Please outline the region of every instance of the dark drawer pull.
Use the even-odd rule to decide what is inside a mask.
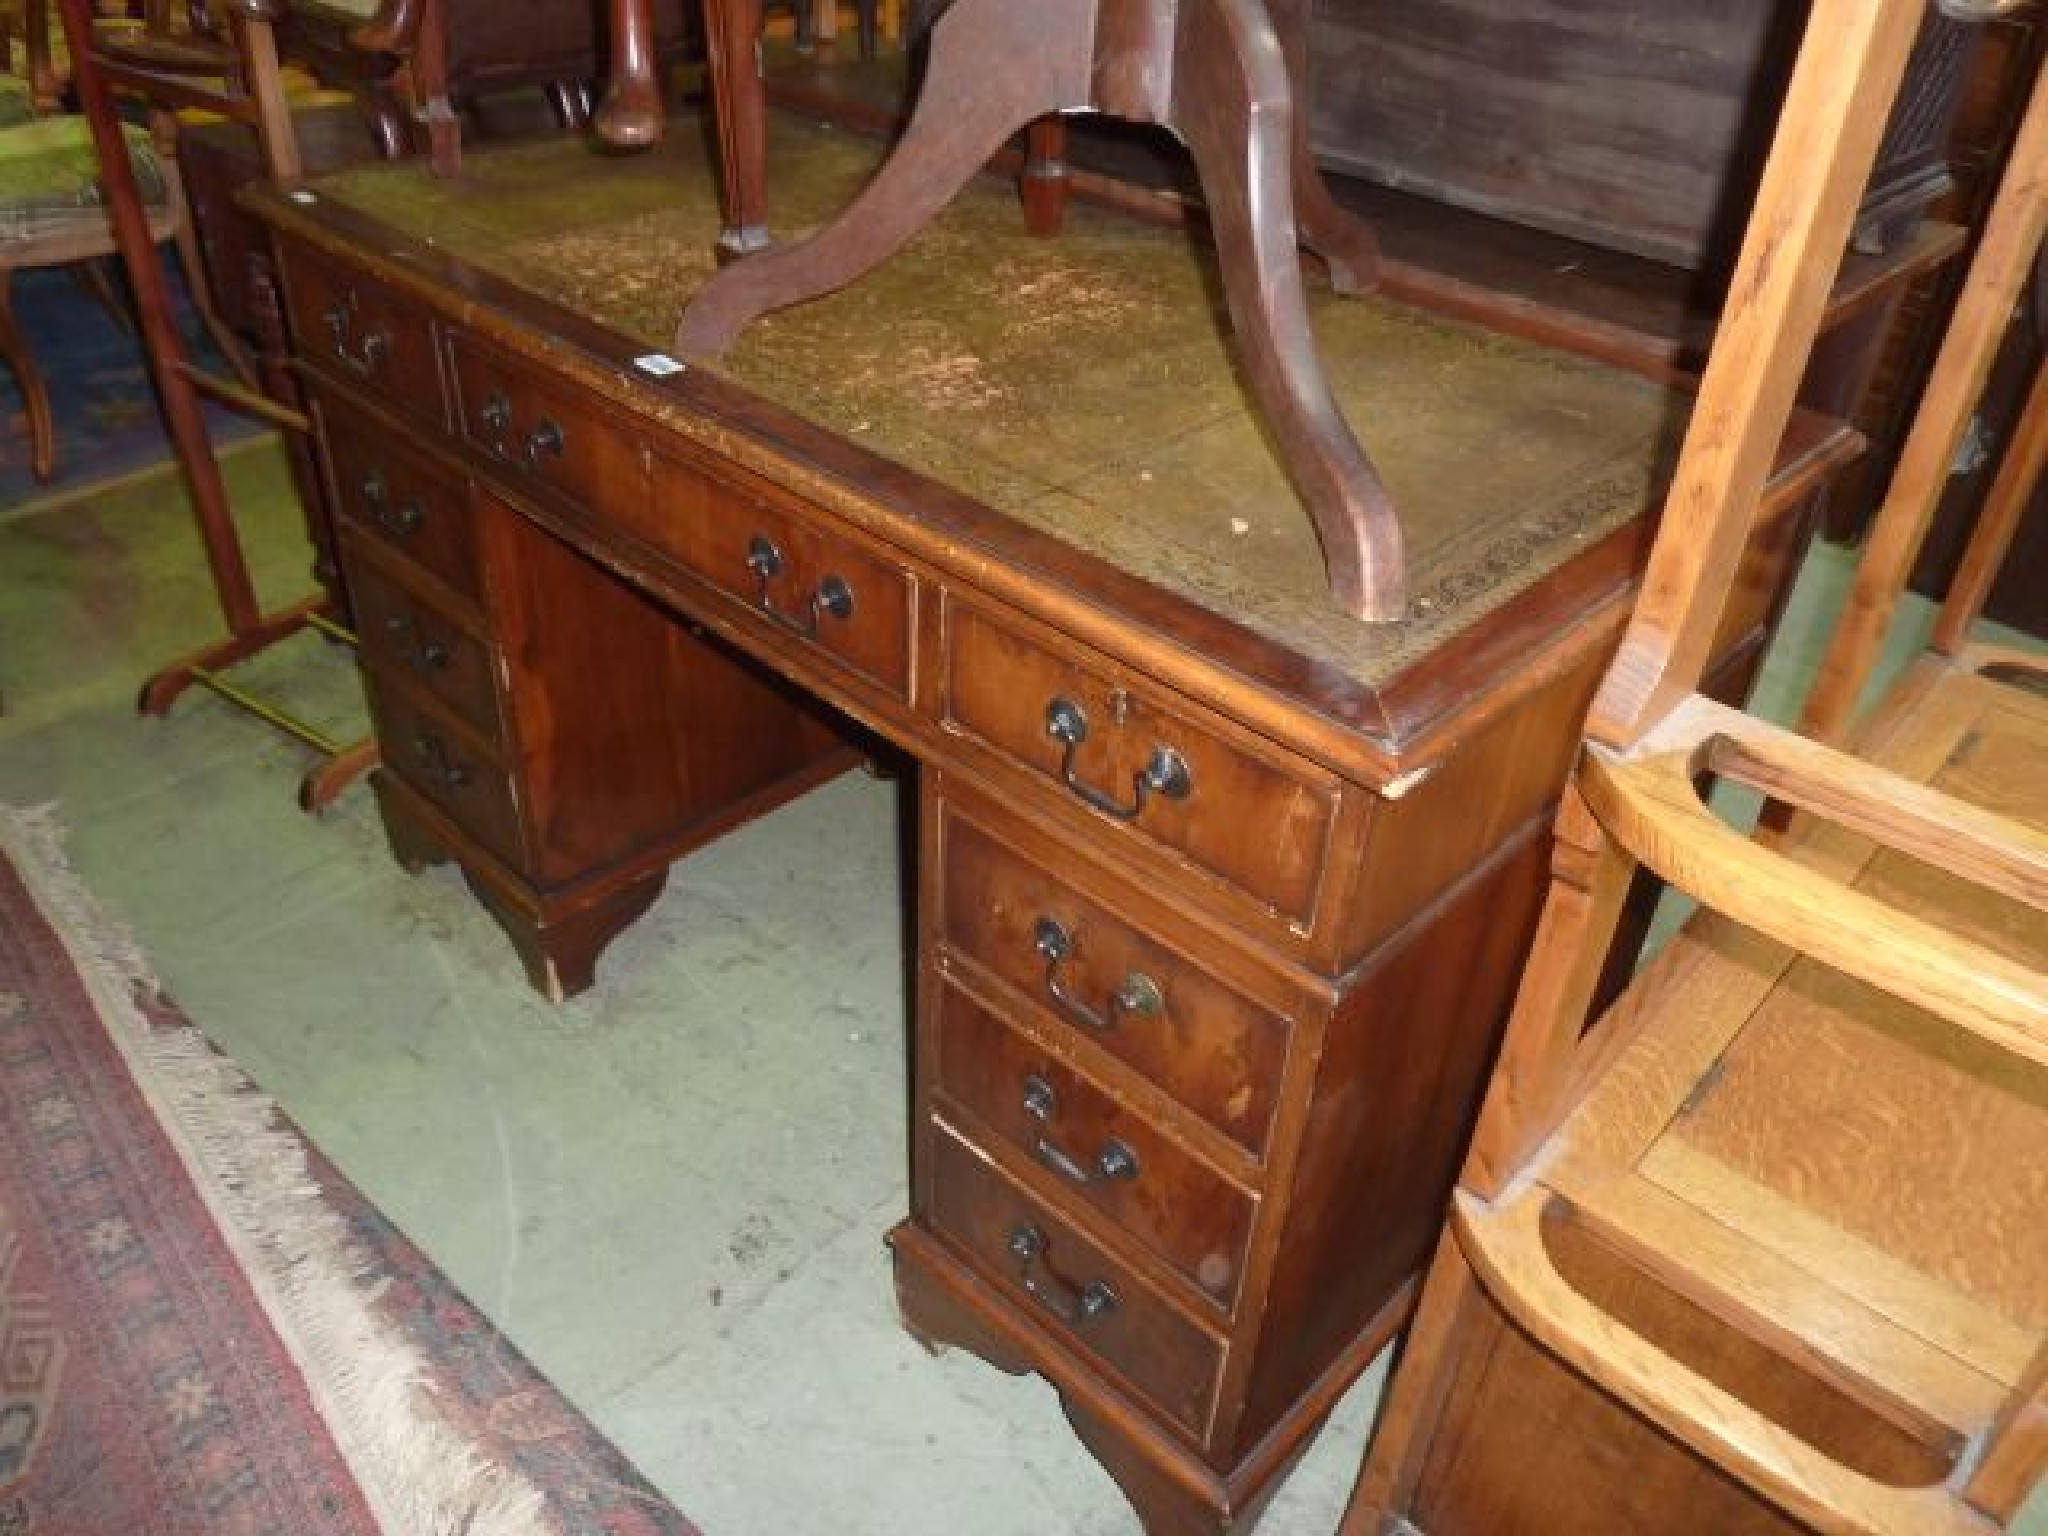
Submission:
[[[1075,760],[1079,747],[1089,736],[1089,722],[1081,705],[1064,697],[1055,697],[1046,708],[1046,733],[1064,746],[1059,772],[1067,788],[1088,805],[1119,820],[1136,820],[1153,794],[1175,801],[1186,799],[1193,791],[1192,773],[1184,756],[1172,746],[1155,746],[1145,766],[1132,775],[1133,797],[1128,804],[1120,803],[1105,792],[1081,781],[1075,772]]]
[[[412,745],[414,757],[431,782],[450,789],[462,789],[471,782],[471,774],[467,767],[452,757],[445,743],[437,736],[423,732],[415,735]]]
[[[551,418],[544,418],[527,435],[524,446],[525,458],[528,468],[537,471],[543,458],[561,458],[565,448],[565,435],[560,425]]]
[[[1136,1180],[1140,1171],[1138,1157],[1128,1145],[1113,1137],[1106,1141],[1092,1168],[1074,1157],[1042,1134],[1035,1139],[1034,1153],[1043,1163],[1076,1185],[1089,1186],[1101,1180]],[[1030,1074],[1024,1080],[1023,1102],[1027,1115],[1048,1126],[1058,1113],[1057,1095],[1049,1082],[1039,1074]]]
[[[386,619],[386,628],[403,658],[414,670],[424,674],[446,668],[451,660],[451,652],[445,644],[423,635],[415,621],[409,615],[395,614]]]
[[[1025,1291],[1062,1322],[1076,1327],[1114,1312],[1121,1299],[1109,1281],[1096,1279],[1077,1287],[1058,1276],[1045,1259],[1047,1240],[1037,1228],[1024,1224],[1009,1234],[1008,1248],[1019,1262],[1019,1280]]]
[[[330,303],[324,315],[332,340],[335,357],[353,371],[366,377],[376,375],[389,355],[392,342],[389,332],[379,329],[370,330],[359,339],[352,337],[358,302],[352,292],[347,300]]]
[[[425,520],[425,510],[417,498],[409,498],[395,507],[391,504],[387,487],[381,475],[372,470],[363,480],[360,487],[361,499],[372,520],[394,538],[404,540],[418,532]]]
[[[487,397],[479,413],[482,424],[493,434],[503,433],[511,424],[513,413],[510,399],[501,391],[494,390]]]
[[[1109,1031],[1126,1015],[1156,1016],[1164,1010],[1163,990],[1154,979],[1141,971],[1130,971],[1105,1008],[1100,1012],[1069,990],[1061,973],[1064,963],[1075,952],[1075,939],[1066,926],[1052,916],[1039,916],[1033,930],[1034,947],[1046,961],[1045,983],[1047,991],[1068,1018],[1094,1031]]]
[[[766,535],[756,534],[750,540],[744,564],[756,577],[755,607],[782,627],[807,640],[817,640],[823,619],[828,616],[841,622],[851,618],[855,610],[855,596],[850,584],[836,574],[827,574],[810,596],[806,613],[793,615],[782,610],[774,600],[770,584],[786,569],[786,558],[777,544]]]

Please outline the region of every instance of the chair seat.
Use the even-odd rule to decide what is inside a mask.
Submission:
[[[1599,1377],[1603,1360],[1649,1345],[1687,1365],[1687,1335],[1721,1330],[1698,1360],[1728,1358],[1727,1330],[1764,1342],[1727,1389],[1881,1486],[1943,1482],[2048,1337],[2048,1070],[1982,1044],[1912,1006],[1711,914],[1696,920],[1637,978],[1606,1020],[1617,1052],[1521,1186],[1489,1206],[1461,1197],[1460,1238],[1512,1316]],[[2048,698],[1934,658],[1921,661],[1862,732],[1856,756],[1982,808],[2048,831]],[[2048,964],[2048,932],[2027,907],[1837,828],[1817,827],[1794,845],[1799,859],[2035,968]],[[1578,1312],[1559,1341],[1554,1320]]]
[[[83,218],[100,219],[104,205],[97,158],[87,125],[82,117],[61,116],[37,119],[0,129],[0,242],[29,240],[78,223]],[[157,208],[168,202],[168,187],[160,161],[146,131],[132,126],[124,128],[144,202]]]

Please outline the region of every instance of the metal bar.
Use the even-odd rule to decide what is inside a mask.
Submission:
[[[233,683],[220,674],[195,665],[189,673],[194,681],[234,705],[327,756],[334,756],[343,749],[343,744],[306,722]]]

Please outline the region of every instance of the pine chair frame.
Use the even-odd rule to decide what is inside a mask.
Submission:
[[[1862,690],[1946,472],[2048,222],[2048,88],[2039,82],[1947,338],[1800,736],[1710,702],[1696,691],[1764,481],[1922,7],[1914,0],[1817,0],[1636,611],[1588,719],[1584,757],[1559,814],[1550,893],[1461,1183],[1345,1524],[1346,1536],[1402,1530],[1451,1393],[1457,1341],[1483,1298],[1566,1366],[1800,1523],[1828,1531],[1928,1533],[2000,1531],[2048,1466],[2048,1348],[2001,1362],[2018,1386],[1945,1484],[1895,1486],[1840,1463],[1600,1311],[1559,1276],[1539,1227],[1555,1202],[1623,1200],[1614,1106],[1599,1091],[1643,1024],[1627,1000],[1588,1026],[1605,956],[1639,864],[1743,926],[1916,1005],[2019,1062],[2048,1066],[2048,980],[2038,971],[1847,886],[1826,867],[1730,831],[1701,802],[1702,774],[1734,778],[1822,821],[2048,913],[2048,837],[1812,740],[1837,738]],[[2037,378],[2025,427],[2013,444],[1934,641],[1962,674],[2013,668],[2048,677],[2040,658],[1967,646],[1964,638],[2048,452],[2048,386]],[[1630,1211],[1635,1235],[1663,1233],[1667,1262],[1715,1271],[1715,1228],[1674,1220],[1653,1205]],[[1776,1278],[1749,1253],[1713,1275],[1731,1295],[1765,1299]],[[1699,1086],[1674,1065],[1667,1117]],[[1691,1041],[1696,1066],[1712,1067],[1715,1041]]]

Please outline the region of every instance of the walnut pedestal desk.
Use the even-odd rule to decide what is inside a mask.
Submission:
[[[385,765],[375,781],[395,851],[408,865],[452,856],[549,991],[587,986],[600,948],[653,898],[676,855],[852,761],[850,722],[915,758],[920,811],[911,1214],[891,1236],[908,1327],[1055,1383],[1074,1426],[1156,1533],[1243,1529],[1335,1401],[1400,1326],[1439,1217],[1540,896],[1549,820],[1591,688],[1618,632],[1642,531],[1685,410],[1670,389],[1597,363],[1381,301],[1313,298],[1328,373],[1401,504],[1411,556],[1409,619],[1368,627],[1331,607],[1314,537],[1232,368],[1216,276],[1184,236],[1078,208],[1059,242],[1025,238],[1005,188],[971,190],[899,259],[842,294],[752,326],[719,370],[674,370],[654,355],[686,294],[709,274],[719,218],[711,173],[694,145],[618,160],[566,143],[477,152],[453,182],[405,166],[366,168],[252,205],[276,236],[298,362],[318,421]],[[1807,416],[1784,447],[1769,526],[1721,637],[1729,676],[1747,675],[1809,497],[1855,445],[1839,426]],[[793,229],[842,205],[873,150],[777,124],[778,204]]]

